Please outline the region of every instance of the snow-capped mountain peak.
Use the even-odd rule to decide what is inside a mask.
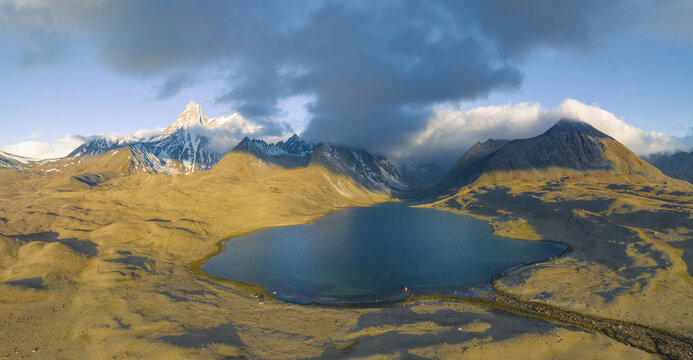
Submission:
[[[156,166],[151,166],[147,171],[163,173],[189,173],[199,170],[208,170],[222,158],[224,153],[209,146],[210,141],[209,137],[190,130],[195,127],[210,127],[214,128],[231,125],[234,121],[239,122],[238,116],[234,117],[208,119],[198,104],[191,101],[179,117],[159,135],[139,138],[135,136],[119,137],[102,136],[91,140],[81,145],[67,156],[91,156],[103,153],[119,147],[130,146],[134,155],[149,159],[148,161],[141,161],[142,164],[160,164]],[[159,158],[158,162],[150,160],[154,158]]]
[[[180,129],[186,129],[196,125],[201,126],[206,126],[209,120],[202,110],[201,106],[193,101],[190,101],[183,112],[181,114],[171,125],[164,130],[165,134],[170,134]]]
[[[190,102],[180,116],[162,133],[147,137],[127,136],[103,136],[95,137],[75,149],[68,157],[79,156],[94,156],[118,148],[127,147],[134,158],[129,170],[134,173],[144,172],[174,174],[184,174],[211,169],[229,151],[215,142],[220,138],[227,142],[229,137],[258,133],[263,125],[246,119],[239,114],[209,119],[196,102]],[[311,164],[321,165],[336,173],[342,174],[350,177],[363,186],[377,191],[402,190],[408,186],[395,166],[383,157],[371,154],[363,150],[355,150],[334,145],[308,143],[295,134],[286,140],[272,143],[246,136],[232,150],[246,152],[262,160],[287,168],[305,167]],[[19,162],[7,160],[7,167]]]
[[[179,117],[169,126],[162,132],[165,136],[169,135],[181,129],[189,129],[195,126],[201,126],[209,128],[220,128],[225,127],[238,128],[244,133],[252,133],[258,131],[262,126],[249,121],[241,115],[237,113],[227,116],[222,116],[209,119],[201,108],[201,106],[193,101],[190,101]]]

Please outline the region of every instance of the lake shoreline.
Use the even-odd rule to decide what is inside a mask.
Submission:
[[[348,306],[367,307],[400,302],[413,295],[448,294],[489,285],[497,276],[529,264],[548,261],[564,255],[570,248],[561,242],[551,241],[542,241],[541,249],[538,243],[529,242],[514,243],[518,240],[492,236],[488,222],[463,214],[454,214],[436,209],[423,209],[412,203],[389,204],[381,203],[371,206],[342,209],[304,223],[311,226],[296,225],[267,228],[227,239],[220,243],[217,252],[191,264],[192,270],[211,279],[229,281],[259,297],[269,297],[297,304],[310,304],[330,306]],[[274,263],[262,264],[257,259],[284,257],[291,258],[290,251],[295,248],[309,248],[320,253],[320,260],[323,267],[334,267],[333,263],[322,258],[326,256],[320,249],[327,249],[335,254],[348,253],[354,258],[353,250],[338,250],[333,243],[346,225],[348,234],[354,238],[339,240],[365,253],[363,260],[369,267],[349,263],[347,268],[339,268],[333,276],[347,276],[351,278],[369,278],[373,274],[392,274],[393,278],[378,276],[376,286],[383,286],[384,293],[371,292],[370,287],[361,295],[357,292],[350,295],[339,290],[340,295],[313,293],[303,293],[299,290],[305,280],[309,285],[311,280],[300,273],[294,275],[291,261],[270,272],[274,277],[280,270],[287,280],[274,280],[286,286],[282,288],[273,287],[256,275],[268,267],[280,266]],[[444,280],[437,286],[432,286],[425,277],[418,281],[425,287],[418,286],[416,280],[406,269],[417,269],[416,276],[421,276],[418,272],[421,266],[436,269],[430,276],[439,272],[451,274],[451,279],[461,278],[465,285],[446,285]],[[396,239],[396,247],[412,248],[413,252],[379,254],[380,250],[373,249],[364,252],[363,245],[354,245],[363,242],[380,249],[380,241],[370,240],[371,236]],[[444,256],[438,256],[415,250],[421,246],[430,246],[445,252]],[[430,229],[436,229],[445,228],[443,235],[444,242],[431,244],[436,239]],[[405,233],[419,234],[423,225],[426,229],[426,243],[415,234],[413,238],[399,237]],[[414,224],[414,230],[401,230],[401,222],[419,222],[426,225]],[[347,291],[359,290],[358,286],[374,286],[359,283],[345,283]],[[374,261],[388,262],[382,270],[370,269]],[[393,221],[398,230],[397,235],[386,230],[388,221]],[[248,248],[270,249],[271,253],[247,253]],[[311,273],[331,274],[332,269],[311,268]],[[495,254],[475,255],[476,248],[492,250]],[[291,286],[287,281],[294,278],[299,279],[296,290],[290,290]],[[229,262],[242,274],[234,274],[227,269]],[[315,266],[314,261],[309,258],[296,265],[299,269],[307,262]],[[229,253],[228,245],[233,245],[242,252]],[[251,273],[256,280],[243,279],[243,273]],[[311,244],[291,244],[295,241],[301,242],[311,237]],[[257,245],[269,238],[277,238],[266,245]],[[393,249],[387,240],[383,240],[384,249]],[[406,279],[401,287],[391,286],[402,279]],[[337,277],[331,277],[335,282],[333,286],[342,286]],[[520,260],[522,256],[540,258],[535,260]],[[473,266],[474,273],[464,270],[464,266]],[[368,222],[359,225],[358,218],[367,218]],[[514,246],[498,253],[498,247]],[[499,264],[516,261],[522,261],[508,266]],[[461,250],[464,256],[458,257],[452,254]],[[487,265],[478,259],[484,259],[491,267],[486,270]],[[371,223],[376,225],[379,230],[371,230]],[[549,245],[560,248],[557,254]],[[448,251],[445,244],[455,244]],[[440,276],[436,274],[434,280],[440,281]],[[327,233],[331,234],[329,238],[322,238]],[[393,260],[402,263],[396,266]],[[359,276],[358,271],[367,271]],[[543,256],[553,252],[549,258]],[[248,266],[242,265],[250,259]],[[409,221],[406,217],[415,217]]]
[[[395,306],[430,299],[438,299],[479,304],[515,314],[578,327],[585,330],[598,332],[624,344],[671,359],[685,359],[693,354],[693,340],[680,337],[668,331],[621,320],[597,317],[544,304],[519,299],[498,289],[495,285],[497,281],[526,266],[553,261],[566,255],[573,251],[572,245],[554,240],[541,240],[561,244],[566,246],[562,253],[551,258],[517,265],[493,276],[488,284],[482,287],[451,290],[447,293],[439,292],[416,293],[409,291],[403,293],[401,297],[366,303],[330,303],[307,301],[278,295],[275,291],[259,286],[212,276],[200,268],[204,261],[196,262],[196,269],[215,281],[231,284],[253,293],[258,298],[320,308],[379,308]],[[486,222],[491,228],[490,234],[495,231],[492,223],[486,218],[472,213],[452,211],[460,215],[467,216]],[[458,296],[449,294],[459,292],[476,293],[471,296]],[[311,224],[321,216],[302,225]],[[514,240],[537,241],[515,238],[509,237]],[[206,257],[205,261],[214,256],[218,253]],[[383,203],[376,203],[368,207],[376,206]],[[451,211],[447,209],[435,209],[441,211]],[[219,243],[233,240],[230,238]]]

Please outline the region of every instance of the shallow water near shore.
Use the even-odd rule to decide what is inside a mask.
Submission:
[[[369,207],[354,207],[331,213],[317,220],[313,224],[270,228],[226,241],[224,251],[209,259],[201,268],[210,275],[229,280],[263,287],[271,294],[284,300],[301,303],[340,304],[365,304],[395,302],[414,294],[436,293],[447,294],[488,284],[492,277],[514,266],[547,259],[560,255],[567,248],[563,244],[546,241],[527,241],[504,238],[490,235],[492,229],[486,222],[467,216],[431,209],[410,207],[405,203],[387,203]]]

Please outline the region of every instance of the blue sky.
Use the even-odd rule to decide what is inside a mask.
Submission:
[[[693,124],[693,49],[689,44],[661,39],[650,39],[641,41],[613,42],[599,51],[591,54],[560,53],[556,52],[535,54],[524,68],[524,81],[518,89],[493,92],[488,98],[473,102],[477,104],[500,104],[508,102],[537,101],[548,107],[555,107],[567,98],[574,98],[589,104],[596,104],[635,125],[646,130],[653,130],[673,135],[684,136]]]
[[[257,136],[283,136],[287,128],[275,123],[286,123],[312,140],[337,142],[390,155],[414,153],[400,149],[416,142],[426,129],[441,123],[437,109],[448,106],[467,111],[478,107],[537,104],[544,110],[536,117],[545,117],[569,99],[607,111],[612,123],[622,120],[644,132],[622,141],[633,148],[662,134],[669,140],[649,149],[671,150],[685,147],[693,131],[693,29],[688,20],[693,14],[691,2],[612,1],[585,1],[571,4],[548,1],[505,1],[467,2],[349,2],[309,1],[291,4],[279,1],[244,2],[124,1],[118,3],[95,1],[90,7],[79,1],[47,2],[0,0],[0,125],[0,148],[26,142],[27,155],[37,155],[30,149],[72,146],[54,142],[74,135],[131,134],[140,129],[163,128],[173,121],[191,99],[201,104],[208,116],[228,115],[237,112],[267,129]],[[492,132],[492,127],[478,133],[464,131],[455,152]],[[457,120],[444,122],[453,127],[470,121],[462,110]],[[506,131],[505,136],[532,135],[528,131]],[[536,120],[534,132],[541,131],[546,122]],[[602,120],[583,119],[598,127]]]

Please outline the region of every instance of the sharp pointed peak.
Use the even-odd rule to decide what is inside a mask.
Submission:
[[[181,115],[181,116],[187,113],[191,112],[196,113],[200,113],[203,117],[204,115],[204,114],[200,105],[194,101],[191,100],[186,106],[185,109]]]
[[[200,105],[194,101],[191,100],[186,106],[182,114],[184,114],[187,112],[193,112],[197,113],[198,112],[203,114],[204,116],[201,105]]]
[[[199,125],[203,126],[207,124],[209,120],[203,111],[200,105],[193,101],[190,101],[186,106],[184,110],[176,120],[170,126],[165,129],[165,133],[172,133],[180,129],[188,128],[192,126]]]

